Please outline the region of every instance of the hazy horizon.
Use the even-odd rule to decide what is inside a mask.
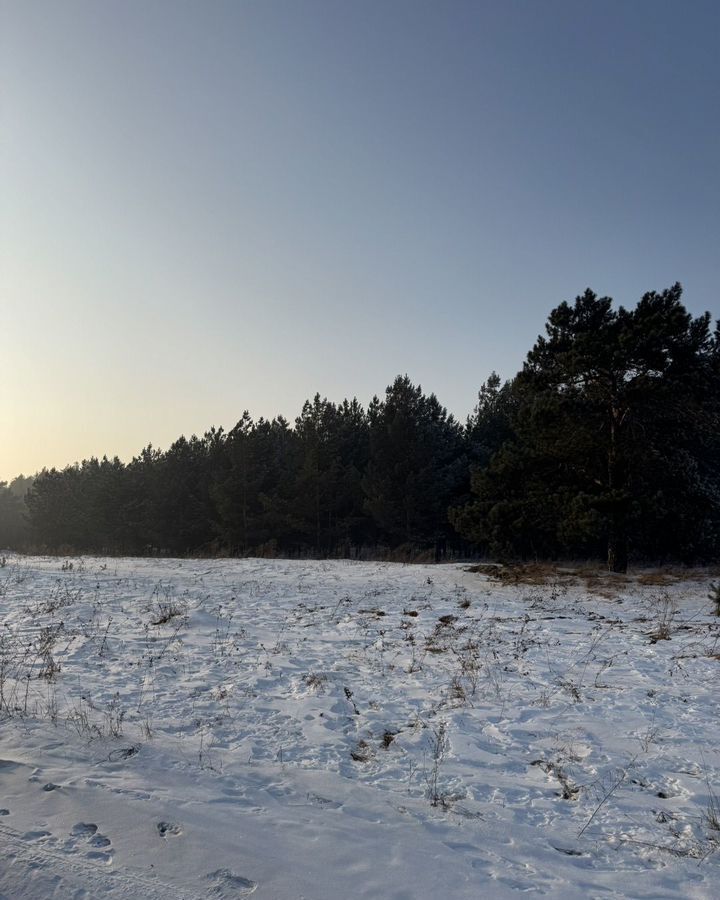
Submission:
[[[542,3],[502,2],[409,3],[250,2],[62,3],[0,0],[0,69],[2,100],[0,287],[3,302],[3,350],[0,356],[0,480],[105,454],[127,461],[149,443],[165,449],[181,435],[232,427],[246,408],[255,417],[294,416],[316,392],[335,402],[355,396],[364,404],[405,371],[461,420],[472,411],[480,385],[493,369],[506,379],[516,373],[553,307],[589,288],[632,307],[644,292],[682,282],[688,311],[718,315],[720,208],[720,62],[716,54],[720,9],[715,3],[548,0]]]
[[[183,437],[189,440],[192,436],[201,437],[213,428],[222,428],[226,433],[238,423],[245,411],[249,412],[255,422],[262,418],[270,421],[279,417],[285,418],[292,427],[300,413],[305,400],[313,401],[315,394],[321,392],[315,392],[303,399],[296,410],[288,412],[280,411],[253,414],[247,407],[243,407],[231,422],[211,422],[194,429],[185,429],[171,436],[165,444],[148,441],[139,446],[132,448],[125,454],[110,450],[85,454],[84,456],[53,463],[45,463],[32,470],[16,472],[8,477],[0,473],[0,482],[12,482],[15,478],[32,476],[45,469],[60,469],[82,463],[85,460],[117,457],[124,463],[128,463],[150,444],[154,450],[166,451],[177,440]],[[337,404],[355,399],[366,409],[375,395],[382,399],[385,395],[385,390],[395,378],[394,375],[389,383],[365,399],[352,395],[345,397],[321,397]],[[467,416],[472,413],[473,409],[458,413],[448,408],[448,412],[463,424]],[[425,394],[438,394],[425,384],[421,385]],[[437,396],[440,403],[447,408],[442,397]],[[396,376],[408,375],[412,378],[411,373],[396,373]],[[472,405],[474,409],[477,400],[477,395]]]

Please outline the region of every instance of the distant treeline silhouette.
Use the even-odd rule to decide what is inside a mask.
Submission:
[[[476,409],[462,425],[436,399],[402,375],[365,409],[355,399],[336,404],[317,396],[305,404],[293,427],[283,418],[252,420],[246,411],[231,431],[213,428],[202,437],[180,438],[165,452],[148,447],[130,462],[96,458],[0,486],[0,546],[55,552],[353,556],[370,555],[410,558],[485,554],[498,558],[605,558],[613,571],[625,571],[628,560],[706,562],[720,559],[720,322],[712,332],[710,313],[693,319],[682,304],[678,283],[667,291],[646,293],[634,309],[613,308],[611,299],[589,292],[552,310],[545,328],[516,377],[504,383],[493,372],[481,388]]]

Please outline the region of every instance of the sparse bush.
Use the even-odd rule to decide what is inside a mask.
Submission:
[[[581,789],[570,780],[560,762],[547,761],[540,759],[532,761],[531,765],[540,767],[545,772],[549,775],[553,775],[558,781],[562,790],[561,794],[562,799],[572,801],[577,800]]]
[[[459,676],[453,676],[450,683],[449,692],[450,700],[462,704],[467,703],[467,695],[461,679]]]
[[[677,601],[666,591],[663,592],[653,598],[651,602],[651,613],[655,624],[653,629],[650,633],[651,643],[656,643],[662,640],[670,640],[674,629],[674,625],[678,610]]]
[[[151,611],[153,615],[151,622],[152,626],[158,626],[166,624],[176,618],[187,616],[187,605],[173,596],[170,587],[162,587],[158,585],[153,592],[151,603]]]
[[[720,840],[720,801],[708,783],[709,798],[703,818],[706,826],[713,834],[713,840]]]
[[[53,615],[59,611],[77,604],[82,599],[82,589],[73,590],[61,581],[59,579],[46,601],[39,601],[35,606],[31,608],[32,615]]]
[[[374,754],[373,749],[368,742],[361,738],[350,752],[351,757],[354,761],[363,763],[368,762],[373,758]]]
[[[102,731],[91,719],[90,713],[94,707],[85,697],[81,697],[79,701],[70,708],[66,715],[66,720],[67,724],[74,728],[78,735],[89,740],[103,736]]]
[[[104,718],[107,734],[112,737],[117,738],[122,734],[122,729],[123,723],[126,713],[121,704],[119,694],[116,693],[108,705],[104,713]]]
[[[323,693],[328,680],[326,675],[322,673],[317,673],[311,672],[302,677],[303,683],[309,688],[319,693]]]
[[[558,686],[563,690],[572,698],[573,702],[578,703],[582,701],[582,696],[579,687],[572,679],[559,677],[557,681]]]
[[[446,721],[441,721],[437,727],[431,731],[430,740],[430,767],[426,770],[427,792],[432,806],[444,805],[446,794],[440,789],[440,772],[447,750],[447,725]]]
[[[58,636],[63,629],[62,621],[60,624],[55,626],[49,625],[40,629],[40,635],[38,639],[38,651],[41,661],[41,666],[37,676],[47,681],[54,681],[60,671],[60,665],[53,656],[53,650]]]

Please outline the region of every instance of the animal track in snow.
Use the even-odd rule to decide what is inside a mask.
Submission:
[[[240,876],[227,869],[220,869],[206,876],[215,882],[215,886],[212,890],[213,895],[222,898],[229,900],[234,897],[241,896],[248,896],[254,892],[257,887],[257,883],[242,876]]]
[[[70,836],[63,847],[67,853],[77,853],[86,847],[85,858],[107,863],[111,862],[113,857],[111,840],[106,836],[98,831],[98,826],[94,823],[79,822],[74,825]]]
[[[166,838],[170,835],[177,836],[183,833],[180,824],[162,821],[157,824],[158,833],[161,837]]]
[[[343,806],[341,802],[326,798],[313,793],[308,793],[307,798],[308,802],[319,807],[324,808],[337,809]]]
[[[21,835],[21,839],[26,842],[32,842],[42,840],[51,836],[51,832],[43,829],[28,831]]]
[[[97,848],[103,848],[111,846],[111,842],[110,839],[101,834],[97,834],[90,838],[89,841],[90,846]]]

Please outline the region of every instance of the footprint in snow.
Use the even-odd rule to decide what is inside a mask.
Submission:
[[[157,824],[157,829],[160,836],[166,838],[171,835],[176,836],[182,835],[182,829],[179,824],[162,821]]]
[[[230,900],[234,897],[241,896],[247,896],[253,893],[257,887],[257,883],[249,879],[238,875],[227,869],[220,869],[206,876],[216,883],[212,891],[213,895]]]
[[[10,810],[6,808],[0,808],[0,816],[6,816],[10,815]]]
[[[26,842],[33,842],[41,840],[51,836],[51,832],[44,830],[36,830],[32,831],[28,831],[21,835],[21,839]]]
[[[111,846],[111,842],[109,838],[101,834],[97,834],[90,838],[88,842],[91,847],[98,848],[106,848]]]
[[[342,806],[341,802],[326,798],[313,793],[307,793],[307,800],[312,804],[324,808],[329,808],[336,809]]]
[[[108,837],[98,831],[98,826],[94,823],[79,822],[73,827],[71,837],[66,841],[65,848],[66,852],[75,853],[83,849],[83,845],[88,848],[84,855],[89,859],[107,863],[112,862],[112,842]]]

